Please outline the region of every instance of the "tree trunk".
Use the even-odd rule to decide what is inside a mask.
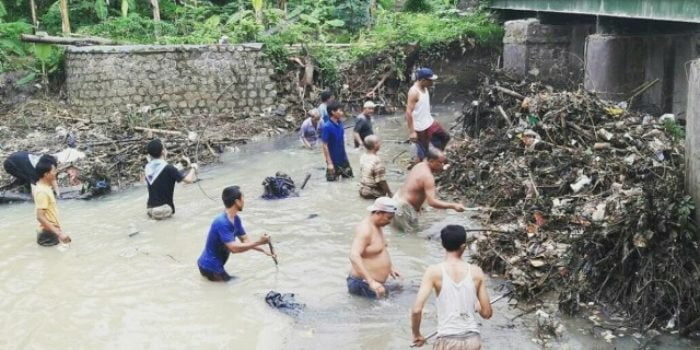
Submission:
[[[30,6],[31,14],[32,24],[34,28],[34,31],[35,33],[38,27],[36,12],[36,5],[35,0],[30,0]]]
[[[158,1],[160,0],[151,0],[151,2],[153,9],[153,20],[156,22],[160,22],[160,16],[159,3]]]
[[[96,37],[75,37],[77,38],[69,37],[45,36],[40,36],[24,34],[21,34],[20,39],[25,42],[42,43],[64,45],[84,46],[95,45],[117,45],[118,42],[108,39]]]
[[[65,36],[65,34],[71,34],[69,15],[68,0],[60,0],[60,10],[62,26],[62,32]]]

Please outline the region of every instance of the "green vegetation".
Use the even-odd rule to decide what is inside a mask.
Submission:
[[[313,57],[324,81],[338,79],[338,65],[380,54],[391,57],[397,71],[402,69],[403,46],[415,45],[425,50],[438,49],[453,42],[467,40],[483,44],[498,43],[503,30],[483,12],[464,14],[455,9],[454,0],[410,0],[404,3],[404,11],[397,11],[395,0],[290,0],[286,1],[256,0],[160,0],[157,19],[149,1],[123,0],[72,0],[69,5],[71,29],[75,34],[105,37],[125,43],[148,44],[214,44],[225,37],[230,43],[251,42],[263,42],[267,53],[280,71],[288,68],[288,44],[303,44],[304,55]],[[36,73],[50,74],[60,62],[60,50],[51,50],[51,57],[39,56],[35,46],[19,42],[19,34],[32,32],[29,2],[24,0],[7,0],[4,6],[0,6],[0,71],[26,69]],[[60,36],[61,30],[60,0],[37,0],[38,30]],[[343,49],[322,46],[317,43],[347,44]]]

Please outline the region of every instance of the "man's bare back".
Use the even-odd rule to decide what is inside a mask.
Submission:
[[[441,172],[446,161],[444,154],[438,150],[431,150],[428,158],[414,166],[409,173],[403,185],[398,193],[400,198],[411,205],[419,213],[425,201],[432,207],[439,209],[452,209],[460,212],[464,211],[464,205],[457,203],[450,203],[437,198],[434,174]]]
[[[426,199],[426,188],[435,188],[435,181],[434,176],[431,171],[426,162],[420,162],[412,168],[399,192],[402,199],[412,205],[416,211],[420,211]]]

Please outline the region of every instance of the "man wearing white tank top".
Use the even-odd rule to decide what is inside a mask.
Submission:
[[[438,320],[437,339],[433,347],[434,350],[481,350],[481,339],[475,314],[478,312],[482,318],[489,319],[492,315],[492,310],[486,286],[486,277],[480,267],[464,262],[462,256],[466,249],[466,230],[461,225],[449,225],[441,230],[442,244],[446,251],[444,262],[429,267],[424,274],[412,311],[411,320],[414,346],[423,346],[426,341],[420,331],[423,308],[433,288],[437,296],[437,310]]]
[[[437,77],[430,68],[421,68],[416,71],[416,81],[409,90],[406,108],[406,119],[409,132],[409,139],[417,145],[417,162],[424,159],[431,145],[443,151],[450,139],[449,135],[438,122],[434,120],[431,114],[430,97],[428,89],[432,86]]]

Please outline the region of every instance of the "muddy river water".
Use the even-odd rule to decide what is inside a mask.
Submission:
[[[63,201],[58,204],[63,225],[74,241],[68,246],[45,248],[37,246],[34,239],[35,214],[31,203],[0,206],[0,349],[406,349],[411,342],[409,312],[425,266],[439,262],[443,254],[438,242],[426,238],[447,223],[471,224],[467,215],[443,211],[429,211],[424,217],[424,231],[417,235],[398,234],[387,228],[391,258],[401,276],[402,290],[379,302],[349,296],[344,282],[349,269],[348,254],[354,225],[367,215],[366,207],[371,203],[358,197],[358,179],[327,184],[320,152],[301,149],[295,136],[255,142],[224,156],[221,164],[202,169],[200,187],[216,201],[207,198],[197,185],[177,186],[175,196],[177,213],[170,221],[154,222],[145,217],[146,189],[142,185],[94,201]],[[262,231],[271,233],[280,262],[278,270],[270,258],[256,252],[232,255],[225,268],[237,279],[225,284],[208,282],[200,276],[195,262],[202,250],[211,220],[222,211],[221,188],[234,184],[242,186],[247,202],[241,216],[247,231],[255,239]],[[510,308],[504,299],[495,304],[494,318],[482,322],[483,339],[488,349],[535,349],[531,317],[509,320],[521,312]],[[306,173],[313,175],[300,197],[277,201],[261,201],[262,180],[282,169],[300,184]],[[585,324],[571,320],[565,323],[569,332],[558,348],[573,349],[613,349],[613,345],[586,335]],[[307,305],[305,313],[294,319],[265,305],[264,296],[269,290],[296,293],[297,299]],[[390,160],[408,146],[385,141],[381,153],[388,163],[390,188],[397,189],[404,176],[403,165]],[[376,122],[375,132],[385,139],[400,140],[406,137],[401,116],[389,116]],[[432,298],[424,318],[424,334],[431,333],[437,321]],[[694,347],[689,342],[667,337],[661,349],[680,349]],[[357,176],[360,152],[347,148]],[[638,344],[630,339],[616,343],[618,349],[634,349]],[[491,297],[499,296],[494,279],[491,283]],[[449,118],[451,108],[437,110]]]

